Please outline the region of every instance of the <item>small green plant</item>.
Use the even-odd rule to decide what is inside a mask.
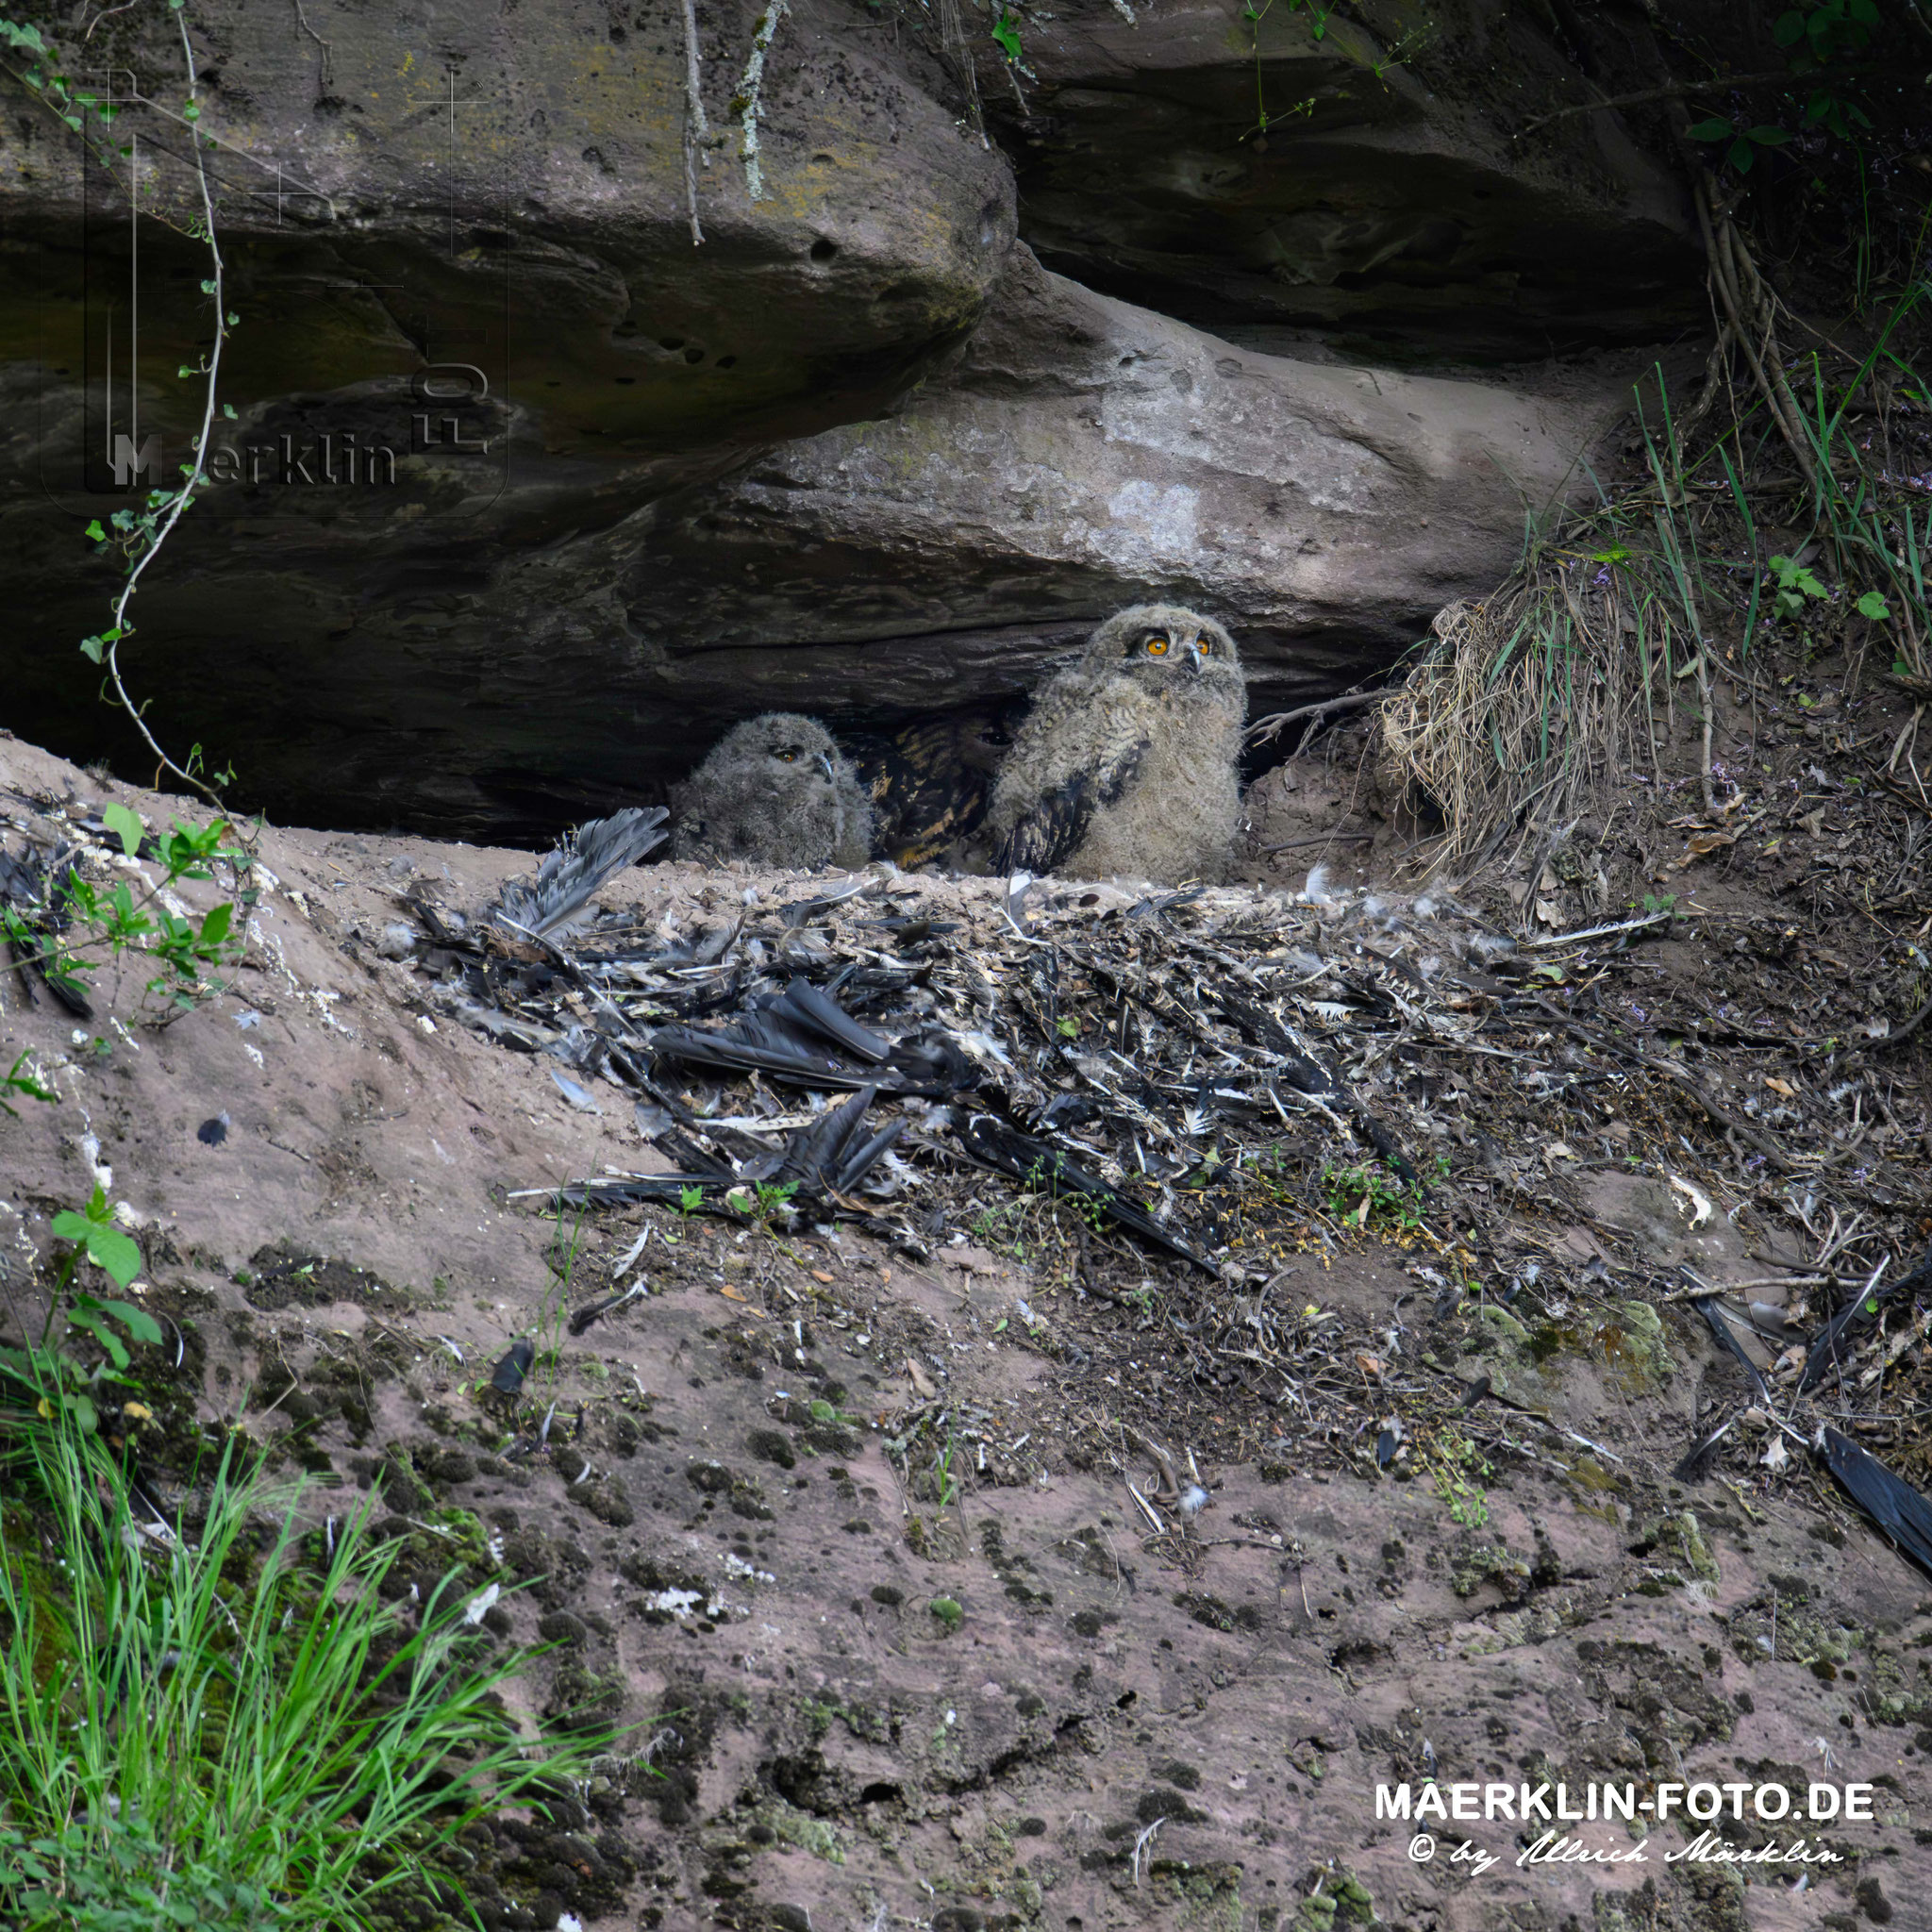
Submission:
[[[1824,71],[1865,51],[1881,18],[1874,0],[1813,0],[1809,6],[1787,9],[1774,25],[1774,41],[1786,53],[1794,78],[1818,77],[1806,101],[1805,119],[1808,125],[1824,127],[1843,142],[1855,141],[1854,127],[1869,129],[1873,125],[1868,115],[1824,77]]]
[[[991,29],[991,36],[1000,48],[1009,66],[1021,62],[1023,51],[1019,29],[1021,25],[1020,16],[1009,8],[1002,8]]]
[[[1646,893],[1642,901],[1642,909],[1647,914],[1668,913],[1674,911],[1676,902],[1676,895]]]
[[[681,1220],[688,1222],[703,1206],[704,1191],[701,1186],[691,1185],[681,1189],[676,1210]]]
[[[19,1118],[18,1110],[8,1103],[6,1096],[12,1093],[46,1104],[56,1104],[58,1096],[32,1073],[23,1073],[30,1058],[30,1050],[24,1050],[4,1075],[0,1075],[0,1111],[12,1118]]]
[[[941,1626],[944,1633],[949,1636],[955,1633],[962,1626],[965,1614],[963,1608],[957,1600],[945,1595],[930,1599],[929,1611]]]
[[[1341,1169],[1325,1163],[1318,1181],[1330,1213],[1337,1220],[1352,1221],[1363,1230],[1374,1224],[1400,1232],[1413,1232],[1423,1225],[1424,1192],[1420,1180],[1405,1181],[1388,1162],[1366,1162]]]
[[[1803,613],[1808,602],[1827,599],[1829,594],[1825,587],[1813,573],[1801,562],[1789,557],[1774,555],[1770,559],[1770,569],[1775,585],[1774,608],[1779,615],[1794,617]]]
[[[0,1385],[30,1401],[30,1412],[48,1422],[66,1419],[89,1434],[99,1428],[107,1386],[139,1387],[127,1373],[133,1359],[115,1324],[119,1324],[137,1343],[158,1347],[164,1335],[152,1315],[132,1303],[77,1292],[65,1309],[62,1340],[57,1344],[53,1333],[82,1264],[92,1261],[125,1291],[139,1274],[142,1261],[139,1246],[117,1224],[104,1190],[97,1185],[82,1209],[58,1212],[50,1226],[55,1237],[71,1244],[51,1295],[39,1339],[21,1347],[0,1347]],[[90,1337],[107,1359],[90,1366],[71,1346],[75,1337]],[[23,1421],[25,1412],[0,1408],[0,1420]]]
[[[1437,1435],[1424,1457],[1436,1494],[1446,1504],[1453,1521],[1472,1529],[1486,1524],[1490,1515],[1487,1495],[1481,1484],[1494,1474],[1474,1441],[1460,1430],[1447,1426]]]
[[[1689,130],[1692,140],[1707,143],[1726,142],[1724,160],[1739,175],[1748,175],[1759,151],[1784,146],[1792,138],[1787,130],[1771,124],[1748,125],[1721,117],[1709,119],[1695,125]]]
[[[131,953],[144,956],[163,968],[145,983],[146,995],[165,995],[177,1010],[192,1007],[205,991],[205,974],[234,963],[244,948],[235,932],[235,914],[255,896],[244,881],[251,855],[225,842],[233,831],[225,818],[197,827],[175,821],[166,833],[149,841],[140,815],[119,803],[108,803],[101,814],[129,859],[141,853],[145,842],[162,875],[138,896],[124,879],[104,886],[70,867],[50,889],[48,905],[37,922],[15,904],[0,906],[0,929],[21,963],[32,963],[69,996],[84,998],[98,967]],[[218,902],[196,921],[171,912],[159,902],[181,881],[211,881],[217,862],[232,866],[237,900]]]
[[[756,1184],[758,1219],[768,1222],[787,1209],[799,1190],[799,1183],[795,1181],[776,1184],[760,1181]]]

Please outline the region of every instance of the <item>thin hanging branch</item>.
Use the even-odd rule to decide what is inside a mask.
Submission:
[[[701,93],[701,70],[694,0],[683,0],[686,63],[686,108],[683,137],[683,163],[691,233],[694,248],[705,242],[698,212],[696,167],[701,154],[704,166],[708,168],[709,156],[702,151],[710,135]]]
[[[766,55],[778,27],[789,9],[789,0],[773,0],[756,25],[751,49],[734,105],[740,109],[743,132],[741,151],[744,166],[748,199],[757,202],[764,197],[758,130],[761,86]]]

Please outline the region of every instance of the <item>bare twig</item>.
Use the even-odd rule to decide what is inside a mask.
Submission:
[[[1678,101],[1733,91],[1792,84],[1792,73],[1787,68],[1748,75],[1719,76],[1706,82],[1677,83],[1561,108],[1528,122],[1511,137],[1519,140],[1555,122],[1578,115],[1669,101]],[[1851,77],[1892,71],[1870,64],[1824,70],[1807,76],[1807,84],[1814,86],[1828,78]]]
[[[332,43],[315,30],[307,18],[301,0],[293,0],[295,13],[300,27],[321,49],[319,85],[325,89],[331,84],[333,76],[332,64]]]
[[[1400,688],[1391,686],[1365,692],[1355,693],[1264,717],[1248,727],[1247,738],[1250,742],[1260,742],[1264,737],[1271,741],[1285,725],[1307,718],[1319,718],[1334,712],[1356,708],[1377,701]]]

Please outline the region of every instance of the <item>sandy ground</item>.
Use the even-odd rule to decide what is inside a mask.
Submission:
[[[473,1512],[499,1540],[505,1634],[558,1642],[518,1686],[531,1711],[585,1704],[635,1730],[600,1788],[573,1834],[508,1826],[478,1840],[475,1895],[490,1926],[688,1927],[1189,1928],[1767,1932],[1932,1925],[1932,1591],[1853,1515],[1741,1468],[1690,1494],[1668,1474],[1724,1369],[1707,1331],[1671,1307],[1650,1342],[1551,1360],[1522,1400],[1595,1448],[1580,1462],[1519,1413],[1520,1457],[1478,1479],[1468,1507],[1400,1464],[1378,1474],[1369,1436],[1312,1453],[1270,1447],[1269,1397],[1230,1388],[1225,1454],[1200,1450],[1205,1507],[1153,1535],[1129,1486],[1151,1496],[1156,1472],[1135,1447],[1162,1357],[1129,1307],[1087,1295],[1050,1230],[993,1240],[979,1224],[937,1229],[924,1259],[848,1229],[741,1227],[651,1208],[591,1219],[563,1276],[558,1214],[528,1192],[605,1168],[661,1169],[614,1083],[572,1106],[541,1056],[509,1051],[455,1022],[423,975],[378,952],[412,882],[448,907],[478,907],[530,854],[269,827],[249,959],[232,991],[158,1026],[143,1019],[136,972],[87,1024],[0,976],[0,1067],[25,1049],[60,1098],[0,1122],[0,1240],[15,1301],[32,1302],[51,1216],[102,1180],[144,1244],[143,1295],[186,1336],[184,1396],[203,1421],[239,1420],[287,1461],[409,1521],[442,1507]],[[1872,1820],[1802,1828],[1724,1822],[1733,1845],[1811,1843],[1839,1861],[1808,1868],[1669,1861],[1693,1832],[1578,1824],[1575,1840],[1624,1863],[1524,1862],[1544,1824],[1436,1824],[1425,1861],[1412,1824],[1376,1815],[1378,1785],[1659,1783],[1871,1784]],[[1541,1232],[1572,1257],[1672,1245],[1727,1281],[1765,1265],[1762,1246],[1735,1227],[1691,1230],[1671,1191],[1608,1172]],[[531,1388],[557,1419],[542,1453],[514,1460],[478,1380],[517,1333],[608,1288],[614,1263],[644,1231],[649,1294],[562,1345]],[[1307,1258],[1292,1287],[1334,1313],[1340,1357],[1385,1347],[1401,1295],[1424,1295],[1425,1252],[1369,1241]],[[0,736],[0,832],[45,837],[112,798],[164,824],[183,805],[99,779]],[[798,882],[643,865],[603,896],[684,927]],[[1408,1353],[1469,1375],[1489,1362],[1483,1329],[1434,1332],[1409,1303]],[[1296,774],[1306,810],[1271,806],[1279,841],[1334,829],[1341,780]],[[1180,1278],[1151,1259],[1141,1276],[1160,1296]]]

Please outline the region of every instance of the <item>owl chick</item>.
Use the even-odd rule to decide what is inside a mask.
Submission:
[[[673,857],[719,863],[735,858],[804,870],[837,864],[853,870],[865,864],[870,855],[874,819],[865,791],[830,735],[819,722],[797,714],[772,712],[741,723],[725,734],[673,798],[677,823]]]
[[[1245,713],[1245,681],[1233,638],[1219,623],[1179,607],[1147,604],[1118,612],[1093,632],[1079,659],[1042,686],[994,785],[989,814],[996,871],[1060,872],[1086,877],[1123,874],[1164,884],[1224,866],[1240,817],[1238,765]]]

